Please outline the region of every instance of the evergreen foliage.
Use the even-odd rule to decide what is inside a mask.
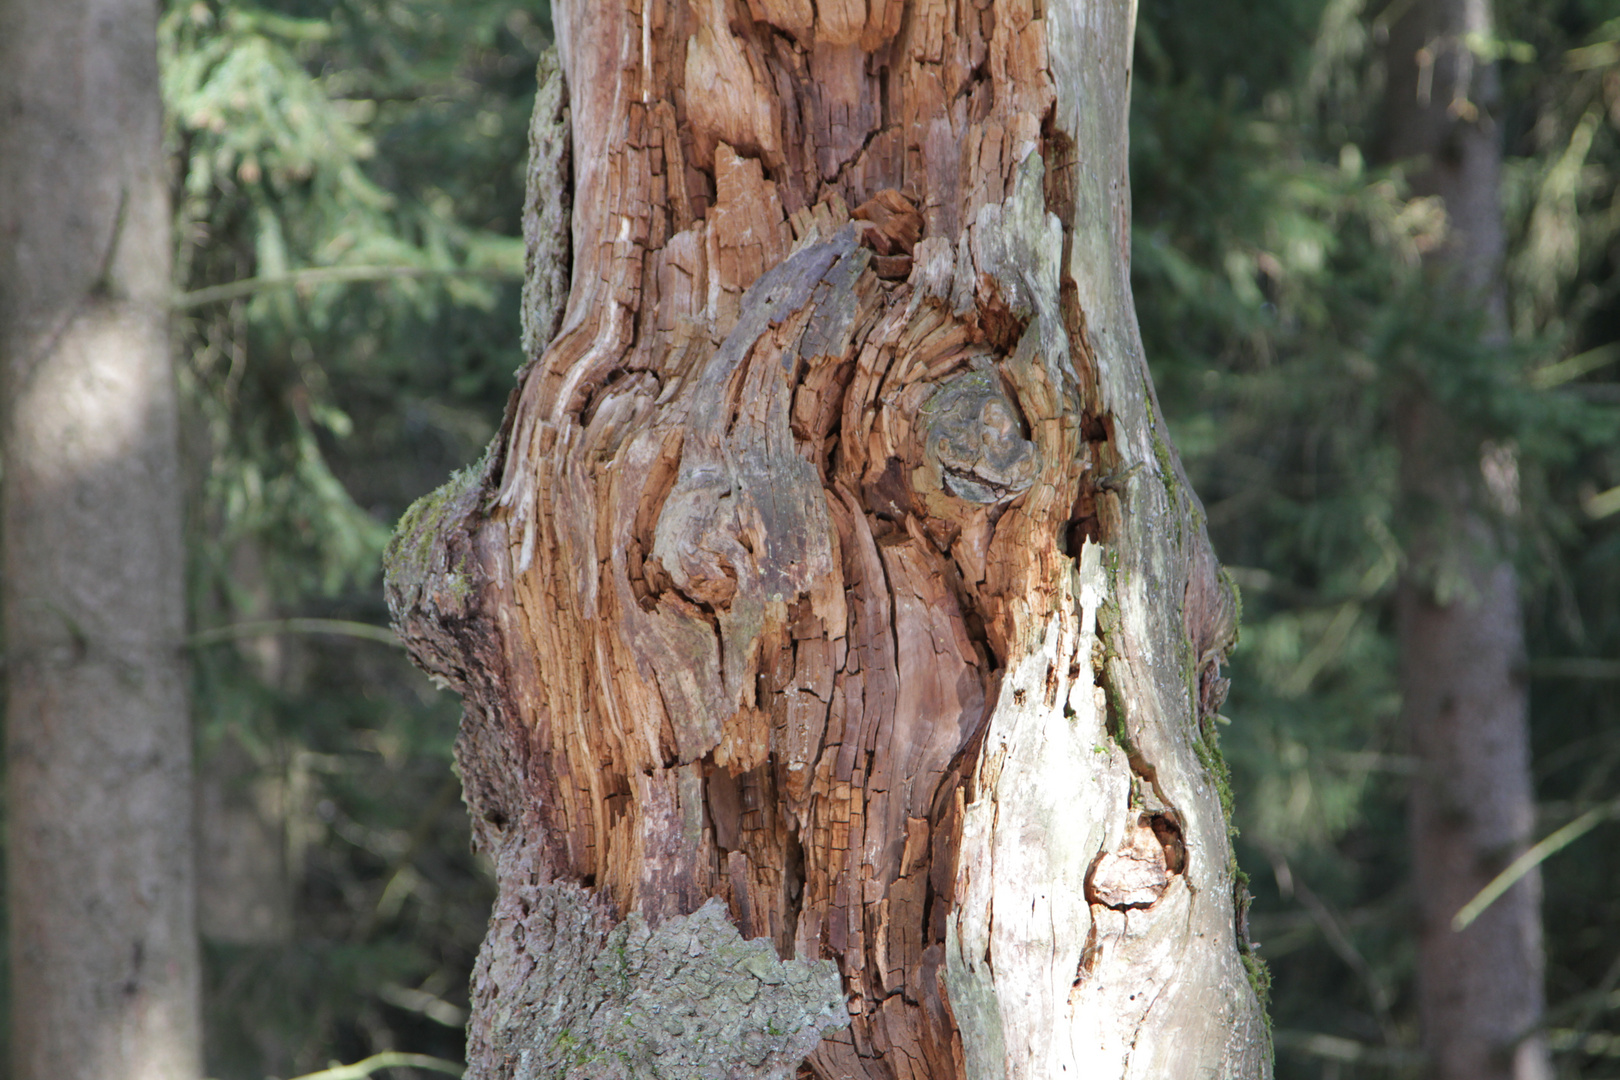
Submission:
[[[1223,749],[1233,772],[1241,860],[1254,875],[1253,932],[1272,971],[1279,1076],[1418,1076],[1403,802],[1410,763],[1398,729],[1391,591],[1405,555],[1389,403],[1416,381],[1519,474],[1520,512],[1503,516],[1528,588],[1533,720],[1543,835],[1620,792],[1620,451],[1615,414],[1620,389],[1620,22],[1609,0],[1497,0],[1500,40],[1474,45],[1503,63],[1504,204],[1511,235],[1505,340],[1483,348],[1476,329],[1439,316],[1418,258],[1444,235],[1442,208],[1406,191],[1402,165],[1377,166],[1381,7],[1358,0],[1142,0],[1133,91],[1134,277],[1143,332],[1163,405],[1245,605]],[[544,1],[169,0],[160,32],[176,192],[180,340],[192,426],[195,625],[201,630],[296,615],[383,623],[374,569],[391,524],[415,497],[475,458],[494,431],[518,361],[521,187],[535,58],[550,33]],[[472,857],[448,764],[459,706],[375,642],[250,634],[196,649],[197,715],[203,770],[259,797],[250,808],[278,831],[286,923],[269,936],[209,944],[209,1072],[224,1079],[294,1074],[392,1049],[458,1059],[467,976],[488,912],[488,874]],[[1613,826],[1603,826],[1545,865],[1552,1039],[1562,1077],[1602,1076],[1620,1052],[1620,874]],[[202,291],[250,279],[263,286],[220,300]]]
[[[1134,276],[1138,306],[1155,378],[1221,555],[1245,593],[1243,639],[1236,653],[1225,749],[1234,773],[1242,862],[1257,870],[1253,929],[1273,970],[1279,1077],[1419,1075],[1403,806],[1410,763],[1400,730],[1391,598],[1414,508],[1398,506],[1391,405],[1414,384],[1441,401],[1465,438],[1518,478],[1518,507],[1499,521],[1528,587],[1533,717],[1543,835],[1614,794],[1620,730],[1612,689],[1618,655],[1615,508],[1616,455],[1615,322],[1620,29],[1602,3],[1499,4],[1500,40],[1471,44],[1504,66],[1505,208],[1511,237],[1507,339],[1443,314],[1418,258],[1444,235],[1444,208],[1406,192],[1403,162],[1378,168],[1381,9],[1352,0],[1280,0],[1214,7],[1177,0],[1149,0],[1141,6],[1133,118]],[[1620,982],[1613,836],[1598,832],[1546,867],[1552,1041],[1562,1075],[1579,1077],[1620,1046],[1620,1012],[1611,993]]]
[[[216,894],[266,887],[283,895],[258,899],[272,926],[254,933],[211,924],[205,887],[209,1074],[226,1079],[296,1074],[394,1049],[460,1060],[468,975],[492,898],[488,872],[473,856],[450,762],[459,703],[433,690],[397,650],[354,638],[255,633],[255,624],[295,615],[386,624],[375,569],[393,522],[414,497],[475,456],[492,435],[520,356],[517,306],[524,260],[519,221],[534,64],[550,33],[545,3],[177,0],[166,7],[159,33],[176,185],[178,325],[192,428],[195,624],[201,629],[241,626],[246,635],[196,649],[197,716],[204,787],[223,785],[236,816],[214,820],[215,844],[254,844],[241,812],[268,829],[273,870],[248,877],[205,864]]]

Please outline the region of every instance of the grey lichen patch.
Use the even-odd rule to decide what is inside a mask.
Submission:
[[[953,914],[947,924],[947,957],[946,980],[954,1017],[962,1040],[964,1059],[964,1074],[967,1080],[995,1080],[1006,1076],[1005,1035],[994,975],[984,957],[971,956],[963,949],[958,914]]]
[[[1038,471],[1038,451],[1033,443],[1023,438],[1018,410],[993,371],[973,371],[944,382],[924,406],[926,455],[939,469],[943,486],[952,494],[971,502],[987,504],[1004,503],[1031,486]]]
[[[1120,685],[1126,662],[1120,651],[1120,643],[1123,633],[1123,615],[1117,599],[1117,555],[1110,547],[1107,551],[1106,590],[1097,610],[1097,635],[1102,654],[1098,669],[1098,683],[1104,691],[1105,707],[1104,729],[1128,758],[1139,757],[1139,752],[1132,742],[1126,721],[1126,705]]]
[[[1061,220],[1047,210],[1044,191],[1045,163],[1039,153],[1029,153],[1017,167],[1010,194],[1004,202],[980,207],[971,233],[974,260],[978,270],[994,279],[1011,312],[1032,320],[1038,346],[1032,357],[1046,369],[1047,380],[1054,386],[1063,385],[1069,365],[1067,331],[1062,320],[1059,303],[1064,234]]]
[[[522,341],[526,360],[536,359],[558,329],[567,299],[571,267],[571,216],[572,200],[570,155],[571,123],[566,82],[554,47],[540,56],[537,73],[538,88],[529,134],[530,150],[522,225],[526,244],[526,270],[522,301]]]
[[[1056,305],[1063,246],[1062,223],[1046,209],[1044,191],[1045,164],[1039,153],[1029,153],[1017,167],[1009,197],[1003,203],[981,206],[976,217],[973,239],[975,261],[980,270],[997,278],[1012,310],[1029,315],[1057,315]]]
[[[588,894],[570,885],[541,887],[526,924],[541,935],[527,944],[532,967],[520,985],[500,988],[493,1034],[504,1058],[515,1063],[514,1080],[788,1080],[826,1032],[849,1023],[839,978],[831,961],[781,961],[767,939],[744,941],[717,898],[688,916],[668,918],[652,929],[638,913],[603,935]]]

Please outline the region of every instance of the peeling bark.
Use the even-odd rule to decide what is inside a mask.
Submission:
[[[601,926],[655,934],[718,899],[742,940],[765,940],[784,961],[836,966],[840,1007],[753,1045],[776,1063],[793,1057],[803,1030],[820,1034],[800,1074],[832,1078],[1269,1075],[1269,1043],[1243,952],[1214,724],[1237,599],[1219,576],[1193,497],[1156,412],[1129,296],[1125,145],[1132,9],[1017,3],[716,1],[556,6],[572,151],[572,284],[559,331],[535,354],[490,457],[409,514],[390,554],[390,602],[413,655],[467,698],[459,755],[477,839],[498,866],[497,916],[475,975],[470,1076],[523,1076],[522,1047],[556,1043],[559,1020],[512,1026],[503,1011],[554,976],[512,961],[541,949],[529,912],[536,889],[590,897]],[[706,1075],[768,1076],[777,1066],[735,1056]],[[613,1007],[632,1008],[645,991],[626,986]]]

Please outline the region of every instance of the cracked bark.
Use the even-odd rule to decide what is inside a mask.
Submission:
[[[847,1078],[1269,1076],[1265,1023],[1246,968],[1213,722],[1237,614],[1153,400],[1129,294],[1125,146],[1132,9],[1130,4],[729,2],[639,2],[555,6],[566,100],[536,122],[573,125],[570,292],[556,333],[533,356],[490,455],[406,516],[390,556],[390,603],[416,659],[467,698],[459,756],[477,841],[496,861],[500,896],[475,979],[470,1076],[792,1075]],[[610,964],[613,933],[680,933],[716,900],[741,940],[768,942],[787,975],[711,999],[712,1031],[685,1023],[579,1030],[577,970]],[[714,944],[687,949],[695,986],[736,986],[734,952]],[[534,289],[528,326],[553,326],[547,290]],[[566,952],[546,945],[560,924],[583,926]],[[626,981],[618,1006],[651,992]]]

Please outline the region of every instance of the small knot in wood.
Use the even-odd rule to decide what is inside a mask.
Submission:
[[[945,490],[964,500],[987,505],[1007,502],[1032,485],[1039,465],[1036,446],[1025,438],[1021,415],[1015,403],[1009,398],[994,371],[974,371],[944,382],[922,409],[927,418],[925,452],[938,467]]]

